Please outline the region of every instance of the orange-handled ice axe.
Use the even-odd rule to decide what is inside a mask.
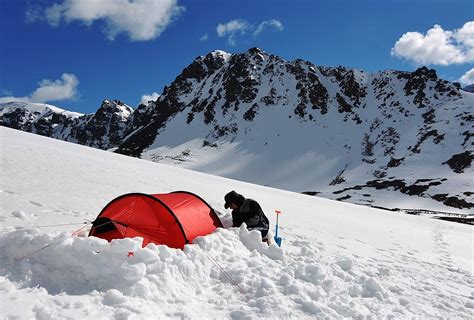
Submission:
[[[282,239],[281,237],[278,237],[278,226],[279,216],[281,212],[282,211],[276,210],[275,209],[276,217],[276,227],[274,239],[278,246],[281,247]]]

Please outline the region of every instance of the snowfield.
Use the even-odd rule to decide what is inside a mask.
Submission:
[[[385,211],[274,189],[151,162],[0,127],[1,169],[0,192],[0,316],[6,319],[168,319],[340,319],[344,318],[365,319],[471,319],[474,313],[473,226]],[[244,228],[219,229],[209,236],[201,237],[181,251],[151,244],[142,249],[140,238],[111,241],[88,237],[85,222],[91,222],[106,204],[117,196],[128,192],[165,193],[176,190],[196,192],[222,213],[224,223],[230,218],[223,208],[225,192],[234,190],[259,201],[273,223],[275,210],[284,211],[280,218],[283,248],[261,244],[258,232],[249,232]]]

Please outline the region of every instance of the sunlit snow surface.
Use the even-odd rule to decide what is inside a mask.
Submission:
[[[383,211],[240,182],[128,157],[0,127],[1,169],[0,194],[0,314],[2,318],[45,319],[154,319],[159,318],[210,319],[282,319],[347,318],[370,319],[391,318],[395,319],[424,318],[469,319],[474,313],[473,246],[473,226]],[[283,211],[280,221],[283,240],[282,248],[260,244],[257,233],[242,228],[217,230],[214,234],[199,238],[182,251],[154,245],[141,249],[140,239],[125,239],[109,243],[97,238],[72,237],[71,233],[81,227],[80,222],[93,220],[107,202],[121,194],[130,192],[163,193],[180,189],[196,192],[224,214],[223,195],[233,189],[259,201],[273,223],[275,208]],[[79,223],[73,226],[32,228],[39,225]],[[22,260],[15,260],[46,246],[50,246]],[[241,287],[243,293],[229,281],[228,276]]]

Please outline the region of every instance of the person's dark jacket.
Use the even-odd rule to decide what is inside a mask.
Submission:
[[[268,231],[269,227],[269,220],[265,215],[260,205],[256,201],[251,199],[247,199],[242,196],[239,199],[239,203],[235,203],[240,206],[232,211],[233,227],[239,227],[242,223],[246,223],[248,229],[254,229],[262,231]]]

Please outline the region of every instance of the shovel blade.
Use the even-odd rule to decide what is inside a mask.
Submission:
[[[274,239],[276,244],[280,247],[281,247],[282,239],[281,237],[276,237],[275,235]]]

